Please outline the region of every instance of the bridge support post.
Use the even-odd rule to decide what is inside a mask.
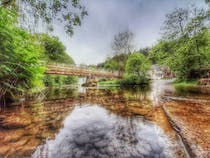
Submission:
[[[92,75],[90,75],[86,77],[86,83],[92,82],[95,81],[96,77]]]

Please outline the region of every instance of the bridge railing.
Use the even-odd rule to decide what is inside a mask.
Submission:
[[[55,63],[45,63],[45,67],[46,65],[47,64],[48,69],[49,68],[58,69],[77,71],[79,72],[79,71],[81,72],[82,71],[86,73],[95,74],[93,73],[97,74],[99,73],[104,74],[108,74],[112,75],[111,74],[115,76],[119,76],[119,73],[116,71],[111,71],[104,69],[92,67],[84,65],[74,64],[67,64]]]

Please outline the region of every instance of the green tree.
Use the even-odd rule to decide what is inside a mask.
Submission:
[[[66,49],[63,44],[59,41],[58,37],[52,36],[52,37],[46,34],[42,34],[37,36],[42,46],[44,51],[43,58],[48,62],[53,62],[69,64],[74,64],[74,62],[72,58],[66,53]]]
[[[27,32],[21,29],[16,26],[17,22],[17,15],[15,11],[7,9],[0,7],[0,66],[0,101],[3,102],[15,95],[15,94],[23,92],[30,89],[34,87],[42,87],[42,75],[44,71],[44,68],[40,66],[39,61],[40,53],[41,49],[40,46],[33,35],[28,34]]]
[[[189,80],[197,76],[193,76],[193,72],[197,71],[203,67],[209,66],[209,55],[208,51],[209,45],[209,32],[205,24],[207,18],[208,13],[202,9],[191,8],[191,10],[177,9],[170,14],[166,16],[163,39],[155,46],[150,50],[150,58],[153,62],[157,62],[162,65],[169,67],[176,75],[178,79],[183,80]]]
[[[140,78],[141,77],[145,77],[147,72],[148,71],[150,67],[150,63],[148,59],[143,55],[138,53],[135,53],[131,54],[128,58],[128,59],[126,63],[126,73],[129,74],[134,75]]]
[[[61,87],[66,85],[70,85],[76,83],[77,81],[77,77],[73,76],[57,75],[45,75],[44,79],[43,80],[45,84],[45,86],[50,87]]]
[[[41,21],[43,22],[50,25],[50,28],[54,28],[53,27],[52,23],[57,21],[63,24],[65,32],[71,35],[73,34],[73,30],[75,26],[81,25],[81,19],[83,19],[83,17],[87,15],[87,11],[86,11],[84,6],[80,4],[80,0],[46,0],[48,1],[40,0],[18,0],[18,2],[15,0],[1,0],[0,3],[0,8],[1,6],[9,8],[13,7],[14,8],[15,8],[20,12],[19,14],[24,20],[27,16],[28,18],[32,24],[33,27],[37,22]]]
[[[113,71],[119,71],[117,72],[121,73],[125,71],[125,67],[127,59],[129,55],[130,54],[120,54],[118,55],[114,55],[113,57],[109,57],[105,60],[106,61],[102,63],[97,65],[97,67],[102,68]]]
[[[66,53],[66,50],[64,46],[59,40],[58,38],[54,36],[50,36],[46,34],[38,34],[37,37],[41,46],[43,50],[42,57],[40,60],[41,60],[47,64],[71,64],[69,65],[74,64],[74,60]],[[45,84],[45,86],[51,87],[58,86],[62,86],[68,84],[72,84],[76,82],[77,80],[78,79],[74,76],[70,76],[52,75],[45,75],[43,80]]]
[[[129,56],[127,61],[126,64],[126,69],[124,77],[123,84],[143,84],[148,83],[147,73],[150,68],[151,65],[149,60],[142,54],[138,53],[134,53]]]
[[[184,41],[180,39],[178,46],[174,55],[173,54],[173,58],[175,58],[174,62],[171,56],[169,62],[171,61],[171,65],[170,63],[169,65],[176,74],[179,79],[184,80],[189,80],[193,78],[199,77],[200,76],[195,76],[193,75],[195,71],[199,71],[202,68],[204,68],[208,66],[210,62],[209,57],[209,52],[207,50],[209,43],[209,33],[207,30],[203,30],[203,31],[191,37]]]
[[[118,70],[118,64],[115,60],[111,59],[110,60],[106,60],[108,61],[104,64],[104,68],[108,70],[115,71],[113,70]]]
[[[149,47],[146,47],[144,48],[139,49],[139,51],[137,51],[145,56],[149,56],[149,52],[150,48]]]
[[[66,76],[64,80],[64,84],[67,85],[73,84],[77,82],[77,77],[73,76]]]

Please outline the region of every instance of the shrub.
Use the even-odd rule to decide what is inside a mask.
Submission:
[[[0,7],[0,66],[0,101],[4,102],[13,98],[15,94],[19,94],[25,91],[35,87],[40,88],[43,86],[42,81],[42,75],[44,71],[44,67],[40,66],[39,61],[40,53],[41,49],[40,46],[36,40],[33,35],[30,34],[24,30],[17,27],[17,15],[15,11],[7,9]]]
[[[149,82],[149,80],[147,76],[147,71],[148,71],[150,67],[150,63],[148,59],[142,54],[138,53],[134,53],[129,56],[127,61],[126,64],[126,72],[121,82],[122,85],[135,85],[148,84]]]

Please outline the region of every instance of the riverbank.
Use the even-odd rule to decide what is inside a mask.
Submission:
[[[137,86],[141,86],[143,87],[148,86],[150,85],[150,81],[152,80],[148,79],[144,79],[141,81],[132,80],[124,79],[112,79],[110,80],[103,80],[98,82],[97,85],[100,86],[113,86],[111,87],[115,86],[117,87],[119,86],[124,87]]]
[[[190,81],[176,82],[177,81],[173,82],[173,86],[174,86],[177,92],[181,92],[182,93],[184,92],[189,93],[187,92],[192,93],[197,93],[206,94],[210,94],[210,85],[199,85],[198,82],[200,81],[196,80],[192,80],[194,81]]]
[[[209,124],[210,116],[210,102],[195,102],[192,100],[174,100],[176,99],[165,102],[163,105],[163,107],[166,113],[177,132],[179,133],[182,138],[184,143],[188,150],[190,157],[205,158],[209,158],[210,156],[210,144],[209,146],[210,138],[210,128]]]
[[[107,80],[103,81],[99,81],[98,84],[101,85],[119,85],[119,80]]]

